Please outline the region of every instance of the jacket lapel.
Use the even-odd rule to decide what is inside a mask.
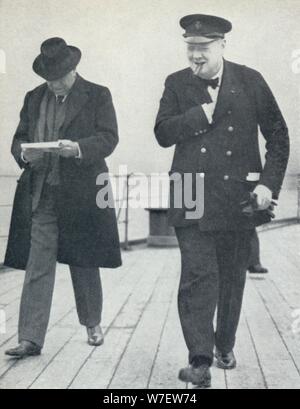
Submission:
[[[32,141],[34,138],[34,132],[39,117],[40,111],[40,107],[43,96],[47,89],[47,84],[43,84],[35,90],[33,93],[31,98],[29,110],[29,114],[31,130],[32,130],[31,135],[30,134]]]
[[[230,110],[231,110],[234,103],[241,91],[241,87],[234,75],[233,71],[229,63],[224,59],[224,69],[223,73],[222,82],[219,93],[213,117],[213,121],[216,122],[226,114]]]
[[[89,95],[88,89],[84,80],[78,74],[75,84],[74,84],[70,93],[68,97],[68,102],[67,107],[66,116],[63,128],[65,130],[76,116],[78,113],[86,103],[88,99]]]

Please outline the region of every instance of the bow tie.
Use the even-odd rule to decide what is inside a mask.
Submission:
[[[210,86],[211,87],[214,89],[216,89],[219,85],[219,79],[218,77],[214,79],[202,79],[201,77],[202,82],[204,83],[206,87]]]

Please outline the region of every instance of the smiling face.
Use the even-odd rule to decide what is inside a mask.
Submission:
[[[73,70],[68,73],[68,74],[61,78],[57,80],[47,82],[49,89],[56,95],[66,95],[74,84],[76,77],[76,72],[77,71]]]
[[[205,79],[210,79],[217,74],[221,66],[225,48],[226,43],[224,39],[218,39],[209,43],[193,44],[188,44],[187,49],[187,55],[191,65],[191,68],[195,74]]]

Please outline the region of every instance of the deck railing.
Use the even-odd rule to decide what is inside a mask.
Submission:
[[[149,234],[149,213],[144,209],[152,206],[147,206],[147,200],[145,200],[145,206],[138,208],[133,208],[130,202],[136,193],[135,186],[137,181],[153,180],[157,177],[162,177],[158,174],[144,174],[133,172],[134,173],[112,175],[111,179],[119,182],[118,194],[114,196],[115,198],[116,208],[120,237],[123,248],[129,249],[131,244],[145,242]],[[263,228],[268,228],[279,227],[291,223],[300,223],[300,174],[290,174],[286,175],[276,211],[276,219]],[[17,176],[1,176],[0,179],[0,243],[1,257],[3,257],[3,252],[6,245],[8,231],[9,227],[11,210],[15,188]],[[164,185],[163,192],[158,192],[156,199],[160,199],[157,208],[163,202],[164,206],[167,205],[168,187],[169,182],[167,173],[164,174],[166,182]],[[149,196],[149,191],[144,189],[143,194],[145,199]]]
[[[135,209],[131,209],[130,202],[133,198],[131,191],[132,187],[131,182],[134,179],[145,178],[149,179],[156,176],[152,174],[133,173],[123,175],[114,175],[113,178],[118,178],[119,182],[123,183],[122,196],[115,198],[118,223],[120,227],[120,233],[122,245],[124,249],[129,249],[131,243],[137,243],[146,241],[147,231],[143,237],[139,236],[137,238],[134,231],[130,233],[130,229],[132,225],[138,226],[139,222],[136,218],[143,218],[147,219],[148,215],[146,211],[140,212]],[[300,174],[288,174],[285,179],[278,203],[278,209],[276,209],[276,218],[269,224],[262,228],[272,228],[293,223],[300,223]],[[167,192],[163,192],[163,198],[159,198],[165,203],[166,203]],[[161,175],[155,175],[157,176],[161,178]],[[124,228],[121,227],[123,224]]]

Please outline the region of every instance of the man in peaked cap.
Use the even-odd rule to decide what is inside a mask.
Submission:
[[[69,265],[74,290],[79,322],[87,328],[88,344],[99,347],[103,342],[103,335],[101,330],[102,292],[99,267],[115,268],[121,265],[119,239],[115,212],[112,207],[97,207],[96,198],[98,190],[95,179],[101,174],[109,174],[105,159],[113,152],[118,142],[117,122],[110,92],[107,88],[87,81],[77,74],[76,69],[81,57],[81,51],[76,47],[68,45],[63,39],[55,37],[44,41],[41,46],[41,52],[33,63],[33,70],[46,81],[26,95],[19,122],[12,144],[12,153],[19,167],[24,170],[19,181],[15,197],[10,231],[5,260],[5,265],[26,270],[25,278],[21,300],[18,331],[19,345],[5,352],[9,357],[20,358],[40,354],[43,347],[49,319],[55,277],[56,261]],[[24,143],[59,141],[61,147],[55,152],[44,152],[40,150],[24,148]]]
[[[287,126],[271,91],[261,74],[253,69],[227,61],[223,57],[226,43],[225,36],[232,28],[231,22],[219,17],[197,14],[183,17],[179,23],[185,31],[183,36],[187,46],[187,53],[190,66],[167,77],[155,125],[155,133],[158,143],[165,148],[176,146],[170,174],[170,207],[168,211],[169,224],[174,226],[181,253],[182,267],[178,298],[178,305],[181,324],[189,355],[189,366],[180,370],[179,377],[183,382],[190,382],[201,387],[208,387],[211,383],[210,367],[213,363],[214,353],[217,360],[217,366],[224,369],[232,369],[237,365],[234,353],[235,337],[239,320],[252,240],[257,225],[266,221],[265,214],[269,215],[272,198],[278,197],[286,169],[289,153],[289,140]],[[178,191],[181,187],[182,195],[192,194],[196,203],[203,201],[203,214],[190,218],[190,207],[185,204],[178,205]],[[258,128],[266,141],[266,161],[262,167],[258,141]],[[254,196],[253,213],[246,213],[242,203],[250,203]],[[204,187],[204,195],[197,196],[197,183],[199,179]],[[217,306],[217,324],[214,332],[213,320]],[[182,177],[179,184],[174,175]],[[186,179],[185,175],[192,175],[192,179]]]

